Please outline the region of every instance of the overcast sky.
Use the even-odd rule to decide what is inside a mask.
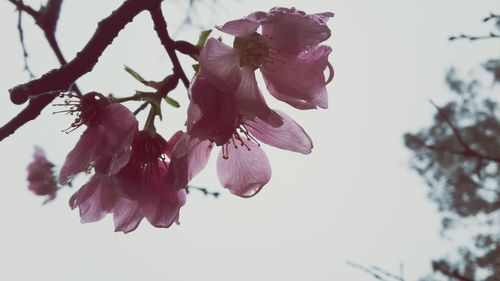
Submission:
[[[73,121],[63,115],[52,115],[53,108],[47,108],[40,117],[0,143],[1,199],[0,280],[49,280],[53,281],[122,280],[292,280],[374,280],[362,272],[345,264],[348,260],[367,265],[376,265],[398,274],[402,263],[406,280],[412,281],[430,271],[430,259],[451,251],[451,245],[439,237],[440,219],[435,206],[426,198],[427,186],[408,166],[410,155],[403,145],[402,134],[429,125],[434,110],[427,100],[443,103],[450,97],[444,81],[445,70],[454,64],[466,75],[478,69],[478,63],[498,53],[498,43],[447,42],[448,36],[460,33],[481,34],[491,30],[480,21],[491,12],[500,8],[498,1],[431,0],[413,1],[390,0],[276,1],[206,1],[198,6],[194,14],[194,25],[175,33],[185,16],[183,1],[166,1],[163,5],[171,31],[180,39],[196,42],[199,24],[206,29],[257,10],[267,10],[274,6],[292,6],[310,13],[331,11],[336,14],[329,24],[333,35],[327,42],[334,50],[330,60],[335,69],[335,78],[328,88],[331,106],[326,110],[301,112],[275,101],[263,90],[269,103],[292,116],[305,128],[314,141],[313,153],[307,156],[265,147],[273,169],[272,179],[258,195],[249,199],[237,198],[219,186],[213,160],[192,184],[223,192],[218,200],[194,192],[189,195],[187,204],[181,210],[181,225],[156,230],[145,221],[131,234],[114,233],[111,217],[94,224],[80,224],[77,210],[71,211],[66,201],[76,189],[65,188],[54,202],[42,206],[43,200],[27,191],[26,167],[31,160],[34,144],[44,147],[50,160],[59,165],[76,142],[82,130],[67,135],[60,132]],[[169,73],[171,66],[154,32],[148,14],[142,14],[133,21],[104,53],[94,71],[77,82],[82,90],[125,96],[142,87],[123,70],[123,64],[129,65],[148,79],[160,79]],[[0,83],[2,124],[23,107],[10,104],[7,89],[27,81],[16,27],[17,15],[9,1],[0,1],[1,68]],[[57,35],[66,58],[72,59],[94,31],[98,20],[108,15],[121,1],[65,0]],[[30,18],[24,17],[25,34],[30,66],[37,76],[57,66],[54,56]],[[164,119],[159,131],[166,137],[182,127],[187,106],[186,91],[180,88],[171,95],[182,103],[182,109],[165,108]],[[185,59],[182,64],[189,70],[192,61]],[[38,1],[24,1],[38,7]]]

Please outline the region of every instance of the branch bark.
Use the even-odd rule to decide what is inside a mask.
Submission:
[[[57,69],[51,70],[39,78],[20,85],[16,86],[9,90],[12,103],[21,104],[30,101],[27,107],[0,129],[0,141],[11,134],[17,129],[26,123],[36,118],[40,113],[57,95],[52,94],[46,95],[43,94],[68,90],[75,82],[78,78],[91,71],[104,51],[113,41],[118,35],[118,33],[142,11],[158,8],[163,0],[127,0],[109,16],[98,23],[97,29],[92,37],[73,60]],[[12,3],[19,9],[26,12],[35,18],[39,17],[39,13],[31,8],[23,4],[21,1],[9,0]],[[51,0],[44,9],[55,9],[60,6],[63,0]],[[51,18],[57,20],[58,17],[47,17],[47,19]]]

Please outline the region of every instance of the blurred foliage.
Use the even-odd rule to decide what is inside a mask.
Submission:
[[[453,100],[442,106],[437,106],[432,125],[415,133],[404,134],[405,145],[413,154],[411,164],[429,186],[429,198],[436,203],[442,215],[442,234],[451,238],[466,238],[458,248],[456,252],[432,262],[434,273],[421,280],[457,280],[468,281],[473,280],[500,281],[500,109],[498,105],[500,81],[500,58],[495,58],[482,63],[481,71],[472,77],[460,77],[453,67],[447,72],[445,80],[454,96]],[[498,18],[496,27],[500,27]],[[453,232],[453,237],[448,236]]]

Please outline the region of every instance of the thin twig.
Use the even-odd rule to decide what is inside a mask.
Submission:
[[[189,193],[191,189],[197,190],[201,192],[206,196],[214,196],[212,197],[217,198],[221,195],[220,194],[219,192],[215,192],[211,191],[206,188],[193,186],[192,185],[188,185],[187,187],[186,185],[186,192]]]
[[[487,35],[482,35],[474,36],[463,34],[461,34],[457,36],[452,36],[447,39],[450,41],[451,41],[463,39],[471,41],[481,40],[488,39],[495,39],[500,38],[500,34],[496,34],[492,32],[491,32]]]
[[[349,261],[345,262],[350,266],[357,269],[361,270],[370,275],[376,279],[383,281],[389,281],[376,272],[362,265]]]
[[[22,13],[23,13],[21,9],[18,9],[18,18],[17,27],[20,41],[22,49],[23,55],[24,66],[24,70],[29,74],[31,80],[35,77],[35,76],[31,70],[28,63],[28,54],[24,39],[24,31],[22,25]]]

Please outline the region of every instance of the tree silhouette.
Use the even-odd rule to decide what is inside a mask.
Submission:
[[[436,203],[443,216],[442,223],[443,235],[453,233],[455,237],[468,236],[470,241],[461,245],[454,254],[432,261],[432,267],[435,273],[421,280],[484,280],[489,281],[500,280],[500,109],[497,101],[500,78],[500,58],[493,58],[481,64],[482,73],[475,73],[473,77],[460,77],[455,68],[450,68],[446,75],[446,82],[455,98],[441,107],[430,101],[436,109],[432,125],[415,133],[408,133],[404,135],[405,146],[414,154],[410,165],[422,176],[429,188],[428,197]],[[473,41],[488,39],[494,42],[500,37],[496,32],[491,32],[484,36],[459,35],[450,37],[450,41],[463,39]],[[498,15],[492,14],[483,21],[493,22],[500,31],[500,19]]]

